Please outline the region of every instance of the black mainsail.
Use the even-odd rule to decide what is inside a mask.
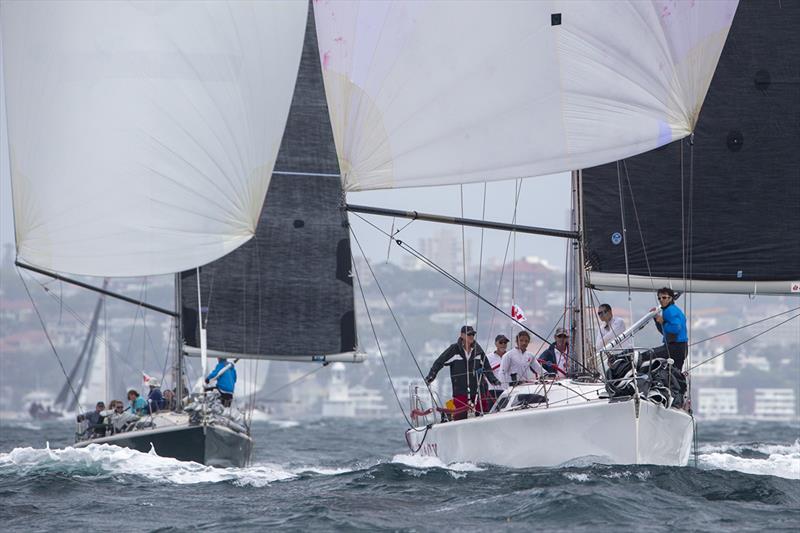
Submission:
[[[313,15],[309,16],[301,62],[287,124],[255,237],[234,252],[201,268],[200,280],[204,322],[207,328],[209,354],[251,358],[308,361],[354,360],[357,342],[355,320],[349,232],[346,215],[340,208],[342,194],[338,163],[324,91]],[[188,354],[195,355],[200,345],[197,318],[197,282],[194,270],[182,274],[183,332]]]
[[[692,290],[707,292],[800,292],[795,285],[800,279],[800,74],[800,5],[794,3],[741,2],[702,110],[694,137],[693,178],[690,182],[690,142],[689,138],[618,163],[587,169],[583,173],[586,259],[590,269],[590,284],[600,288],[619,288],[627,286],[625,246],[633,288],[651,288],[652,283],[661,284],[690,278]],[[623,243],[622,210],[628,242]]]

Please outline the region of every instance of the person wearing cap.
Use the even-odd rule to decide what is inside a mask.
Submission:
[[[149,409],[152,414],[160,410],[164,409],[165,404],[165,400],[160,389],[160,381],[156,378],[150,378],[147,383],[150,389],[147,400]]]
[[[666,286],[657,291],[657,296],[661,307],[660,313],[653,318],[657,328],[663,337],[663,344],[641,355],[642,360],[658,358],[673,358],[674,366],[681,370],[688,351],[688,337],[685,313],[675,304],[675,292]],[[652,307],[651,312],[657,309]]]
[[[533,382],[542,377],[544,374],[543,368],[531,352],[526,350],[530,342],[530,335],[527,331],[523,330],[516,334],[516,347],[505,354],[502,359],[500,373],[510,386],[515,386],[522,383]]]
[[[105,409],[105,404],[102,400],[96,403],[95,410],[86,412],[77,416],[77,422],[86,422],[87,426],[85,436],[89,438],[104,436],[106,427],[103,422],[103,415],[101,414]]]
[[[623,319],[614,316],[611,306],[605,303],[599,306],[597,313],[600,324],[596,336],[595,347],[598,352],[605,346],[625,331],[626,325]],[[630,340],[624,342],[619,344],[616,348],[630,348]]]
[[[569,333],[567,329],[562,327],[557,327],[555,334],[555,342],[551,343],[547,350],[541,354],[540,358],[543,368],[550,374],[554,375],[558,380],[567,377],[569,370]]]
[[[456,342],[450,345],[434,362],[425,380],[429,384],[433,381],[440,370],[445,366],[449,366],[455,408],[462,411],[454,413],[454,420],[466,419],[468,415],[466,408],[470,403],[474,404],[478,394],[481,381],[481,375],[494,385],[499,385],[500,381],[494,375],[488,358],[482,348],[475,341],[476,332],[470,325],[466,325],[461,328],[460,335]],[[486,411],[485,398],[481,398],[480,405],[475,406],[481,413]]]
[[[503,356],[507,351],[509,340],[504,334],[498,334],[495,339],[495,350],[487,355],[492,371],[496,378],[500,381],[500,385],[489,384],[487,391],[487,409],[490,409],[505,389],[507,385],[508,379],[500,373],[500,369]]]

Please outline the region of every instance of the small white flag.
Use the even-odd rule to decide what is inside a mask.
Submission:
[[[511,315],[516,321],[521,322],[525,322],[526,318],[523,310],[519,307],[512,303],[511,310]]]

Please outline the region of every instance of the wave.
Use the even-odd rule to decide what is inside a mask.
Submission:
[[[707,444],[699,447],[698,466],[705,469],[718,469],[758,475],[769,475],[796,480],[800,480],[800,438],[792,444],[758,443],[735,443]]]
[[[334,475],[350,472],[350,469],[307,466],[288,468],[276,464],[266,463],[243,468],[218,468],[156,455],[154,451],[148,453],[106,444],[91,444],[83,448],[67,447],[63,449],[39,448],[16,448],[8,453],[0,453],[0,475],[35,476],[39,474],[49,475],[54,473],[78,477],[113,478],[119,476],[135,476],[155,482],[181,485],[226,482],[238,486],[264,487],[272,483],[297,478],[305,474]]]
[[[390,462],[422,470],[435,468],[447,470],[460,473],[467,472],[479,472],[485,470],[476,465],[468,462],[446,464],[437,457],[405,454],[396,454]]]

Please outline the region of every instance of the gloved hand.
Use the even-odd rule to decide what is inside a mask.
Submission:
[[[435,377],[430,375],[426,377],[425,380],[426,385],[430,385],[435,379]]]
[[[207,385],[209,383],[209,379],[207,378],[204,380]]]

